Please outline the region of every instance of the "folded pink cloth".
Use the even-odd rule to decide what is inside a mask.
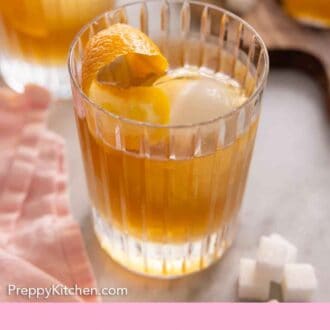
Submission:
[[[47,91],[36,86],[31,85],[26,87],[24,94],[18,94],[6,88],[0,88],[0,249],[0,301],[44,301],[46,297],[30,297],[8,293],[8,285],[14,285],[20,288],[47,288],[58,285],[69,287],[89,288],[96,287],[95,281],[84,246],[79,226],[72,218],[69,207],[67,192],[67,171],[65,163],[65,145],[61,137],[47,130],[45,126],[46,110],[49,104],[49,95]],[[53,294],[46,301],[73,301],[96,300],[96,296],[60,295]]]

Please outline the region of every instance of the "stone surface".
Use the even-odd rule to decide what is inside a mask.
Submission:
[[[203,272],[176,280],[154,280],[135,275],[117,265],[100,249],[93,232],[85,182],[73,114],[69,103],[59,105],[53,110],[49,119],[50,127],[66,138],[68,143],[71,177],[71,194],[73,211],[77,220],[81,223],[85,239],[100,287],[128,287],[127,297],[108,297],[103,300],[113,301],[237,301],[237,280],[240,257],[254,257],[260,236],[278,232],[298,247],[300,261],[313,264],[318,274],[319,288],[314,297],[314,301],[330,301],[330,265],[326,251],[330,251],[330,225],[330,205],[329,201],[330,189],[330,120],[319,88],[308,76],[292,71],[276,71],[271,73],[263,104],[263,110],[244,202],[241,214],[241,224],[236,241],[220,262]]]

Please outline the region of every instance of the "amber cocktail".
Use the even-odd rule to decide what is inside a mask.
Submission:
[[[220,258],[232,242],[238,217],[253,149],[260,112],[260,102],[268,71],[268,58],[267,51],[261,39],[250,26],[237,17],[217,7],[196,2],[188,3],[149,1],[128,5],[106,14],[86,27],[74,42],[69,61],[76,118],[90,197],[92,205],[95,231],[103,248],[119,263],[136,272],[159,277],[174,277],[201,270]],[[106,102],[106,96],[100,91],[90,93],[87,98],[83,90],[82,75],[84,58],[83,51],[92,35],[119,22],[136,26],[156,42],[169,63],[169,70],[162,76],[152,80],[152,90],[145,89],[147,84],[133,89],[125,87],[103,87],[114,92]],[[161,108],[167,99],[170,107],[168,123],[159,123],[155,107]],[[110,71],[111,78],[119,75]],[[127,114],[132,117],[128,118],[120,114]],[[107,71],[116,70],[110,66]],[[151,98],[157,90],[157,97]],[[176,24],[180,16],[180,25]]]

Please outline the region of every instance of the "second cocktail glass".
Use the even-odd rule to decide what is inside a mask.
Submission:
[[[66,68],[66,64],[70,43],[81,27],[94,17],[107,10],[112,9],[113,0],[12,0],[8,1],[0,1],[0,71],[5,82],[16,91],[23,92],[25,84],[34,83],[46,88],[57,98],[67,98],[71,97],[69,89],[70,83]]]

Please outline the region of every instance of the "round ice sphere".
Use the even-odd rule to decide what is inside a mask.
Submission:
[[[242,104],[246,98],[241,88],[227,81],[223,81],[212,78],[200,76],[199,78],[190,79],[182,78],[177,78],[171,79],[161,85],[169,97],[171,105],[170,123],[178,125],[183,124],[193,124],[208,121],[227,114]]]

